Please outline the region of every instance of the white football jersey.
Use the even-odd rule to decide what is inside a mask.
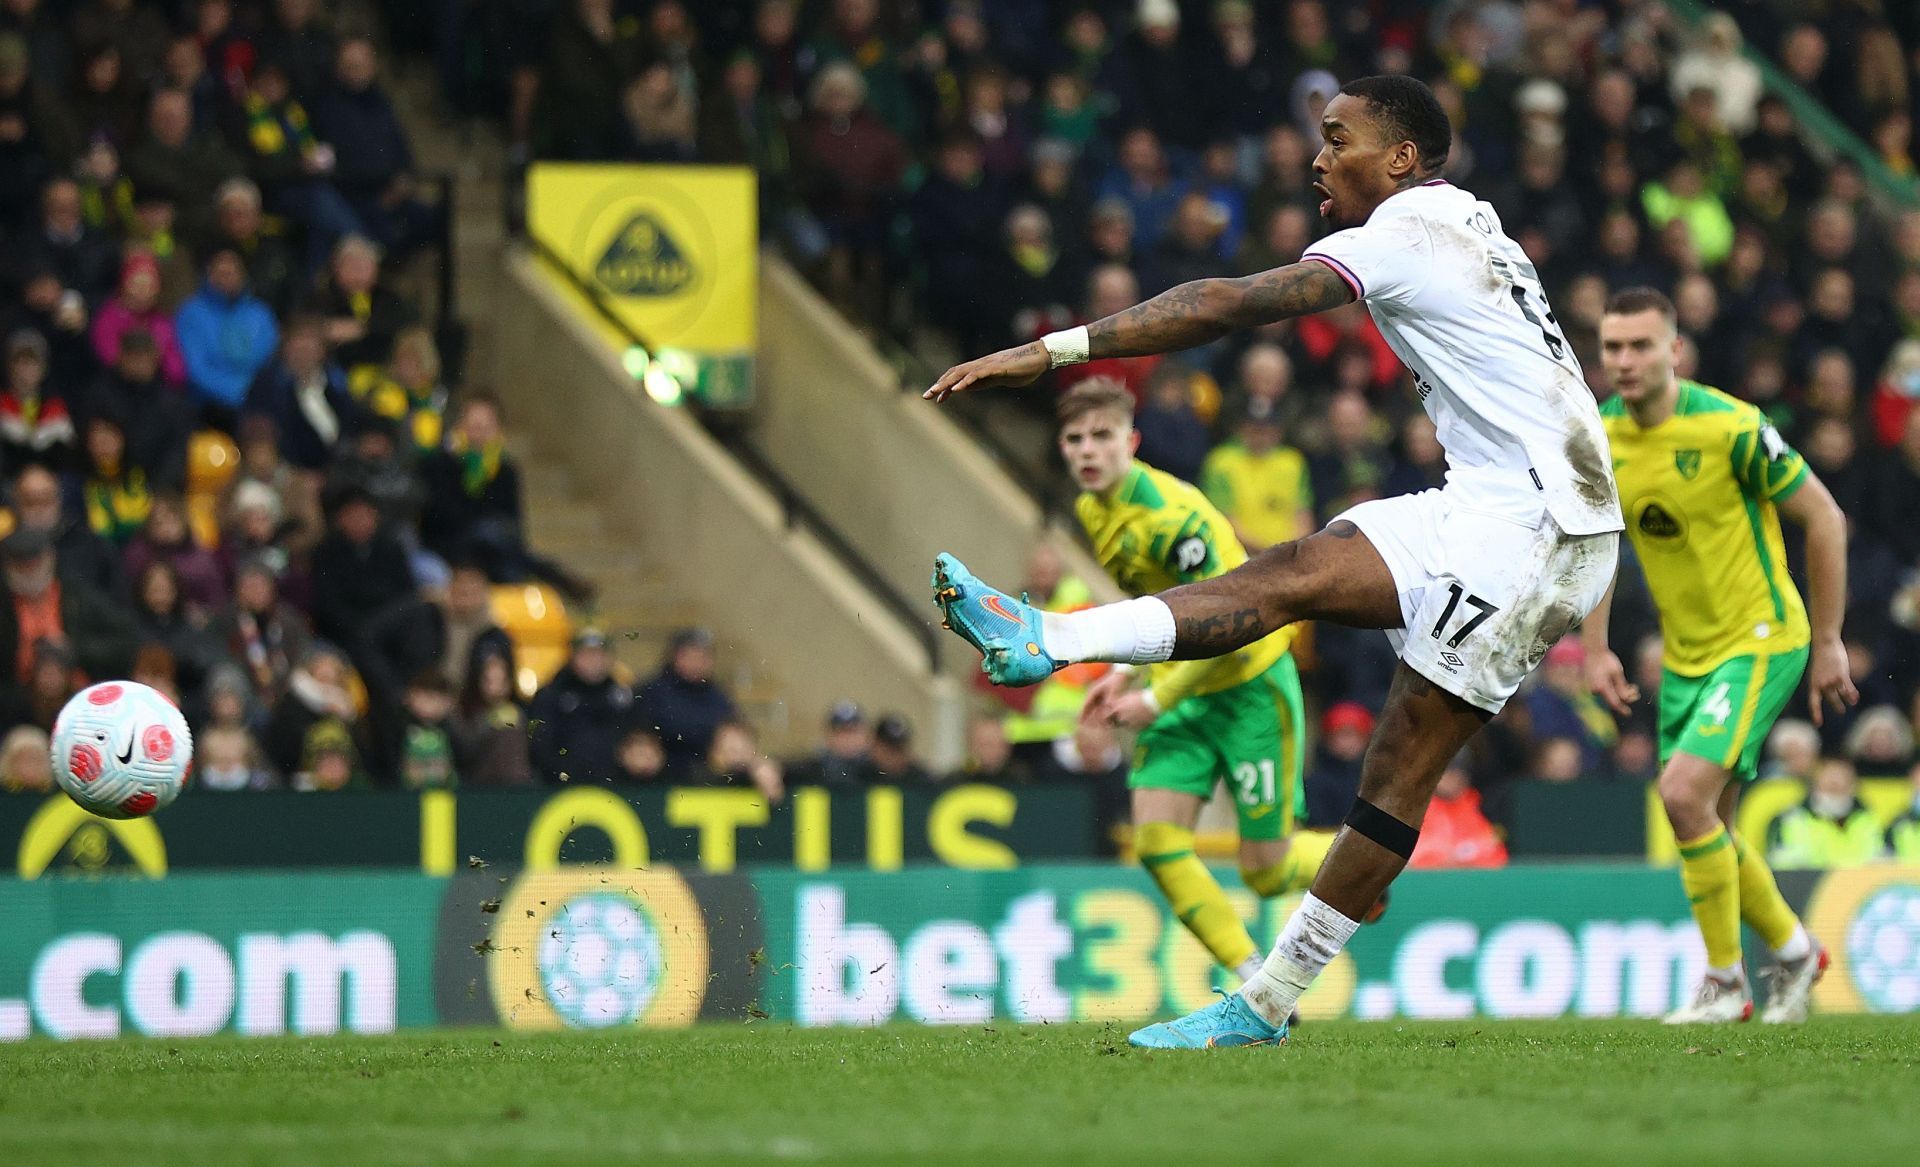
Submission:
[[[1544,509],[1570,536],[1619,531],[1624,529],[1600,414],[1571,347],[1562,336],[1533,265],[1518,244],[1505,234],[1493,206],[1440,179],[1386,198],[1364,225],[1334,233],[1310,246],[1302,258],[1322,261],[1350,283],[1394,352],[1412,373],[1423,406],[1435,424],[1448,464],[1446,488],[1458,506],[1534,522]]]

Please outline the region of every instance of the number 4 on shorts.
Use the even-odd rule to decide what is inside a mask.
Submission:
[[[1730,683],[1722,682],[1713,691],[1701,707],[1701,712],[1719,725],[1724,725],[1732,715],[1733,711],[1729,698]]]

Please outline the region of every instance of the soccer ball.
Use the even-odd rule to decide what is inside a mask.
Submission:
[[[146,816],[171,803],[182,790],[191,764],[192,744],[189,727],[177,707],[157,690],[134,681],[111,681],[90,686],[72,697],[56,719],[52,736],[52,770],[61,788],[78,804],[95,815],[118,819]]]

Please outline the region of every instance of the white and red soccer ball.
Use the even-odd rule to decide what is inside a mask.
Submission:
[[[123,819],[149,815],[171,803],[183,788],[191,765],[192,743],[189,727],[180,711],[168,698],[149,686],[129,681],[109,681],[85,688],[71,698],[56,719],[52,739],[52,771],[61,788],[78,804],[98,816]]]

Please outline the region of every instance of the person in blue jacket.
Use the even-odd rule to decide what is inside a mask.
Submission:
[[[187,368],[190,393],[199,408],[202,422],[230,432],[255,377],[274,355],[279,342],[278,326],[270,306],[248,291],[246,268],[238,252],[228,246],[214,250],[206,262],[204,284],[176,313],[175,328]]]

